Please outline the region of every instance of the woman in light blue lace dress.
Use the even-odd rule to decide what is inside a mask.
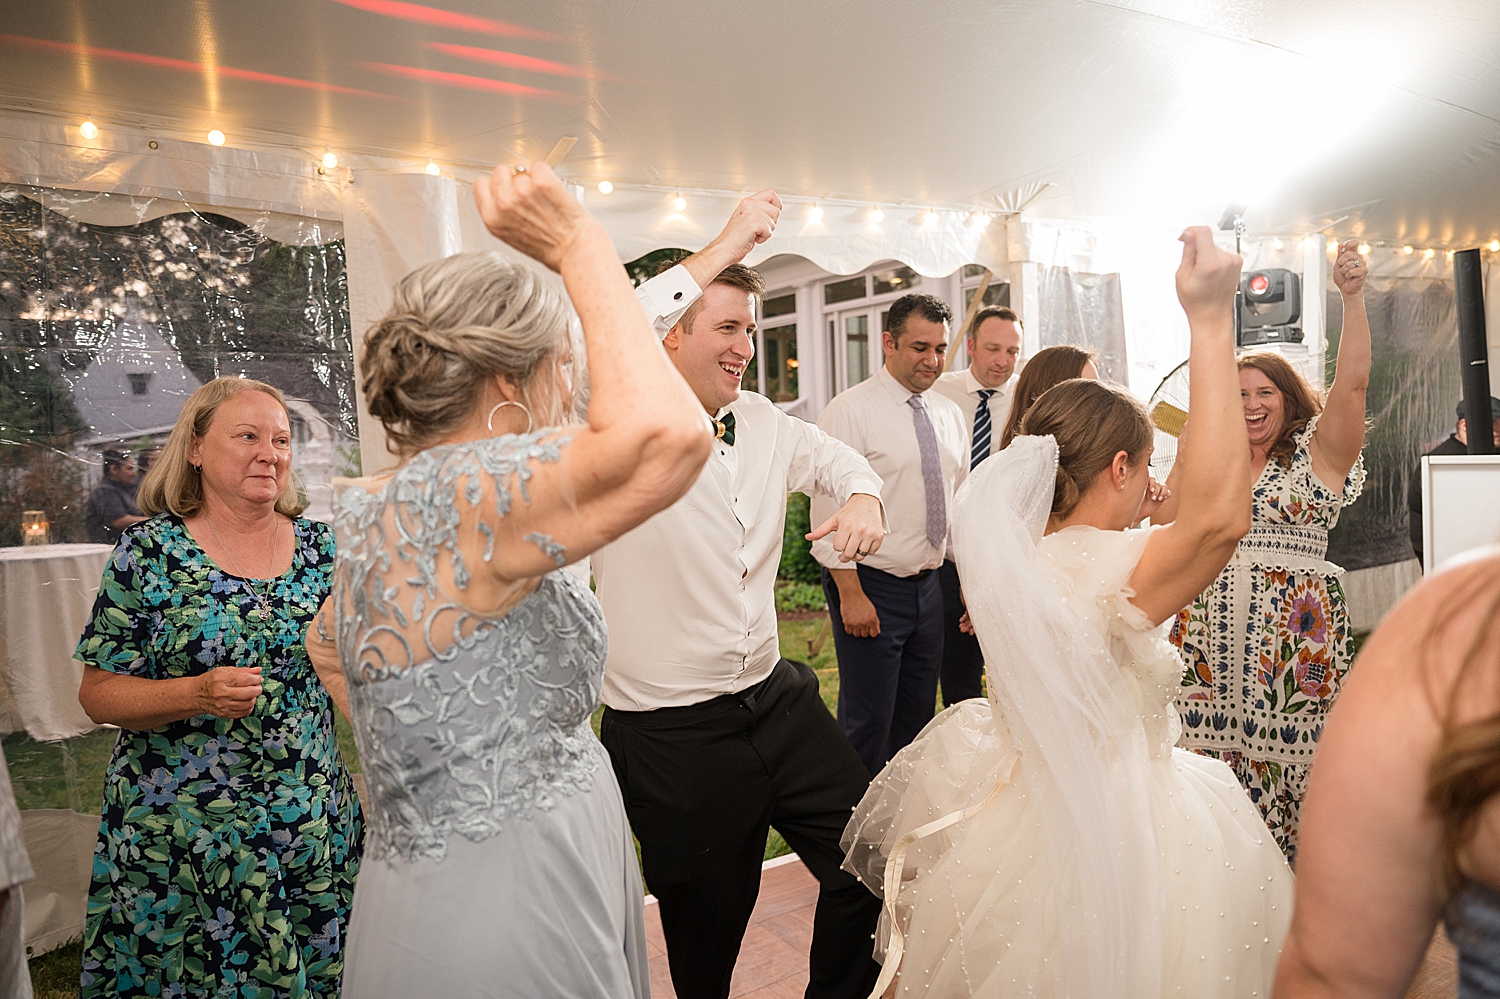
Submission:
[[[423,266],[399,282],[390,311],[368,333],[363,360],[365,397],[401,461],[396,469],[342,484],[334,504],[338,551],[332,595],[308,638],[320,674],[353,723],[366,783],[367,840],[348,933],[344,996],[645,997],[649,991],[640,876],[616,777],[588,724],[599,695],[606,649],[603,616],[585,581],[564,568],[674,502],[698,476],[711,442],[704,411],[659,348],[606,235],[542,163],[522,171],[503,168],[476,184],[476,198],[491,233],[560,272],[582,322],[592,386],[587,425],[565,426],[572,404],[568,301],[552,280],[497,253],[469,253]]]

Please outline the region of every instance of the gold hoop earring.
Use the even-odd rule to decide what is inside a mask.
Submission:
[[[498,410],[506,406],[515,406],[521,409],[526,415],[528,423],[526,430],[522,433],[530,433],[533,427],[533,419],[530,410],[522,403],[508,400],[503,401],[492,408],[487,419],[487,426],[490,432],[494,433],[493,422],[493,417]]]

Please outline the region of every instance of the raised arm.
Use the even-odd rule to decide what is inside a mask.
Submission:
[[[1313,472],[1331,489],[1341,490],[1345,479],[1357,460],[1364,442],[1367,392],[1372,364],[1370,331],[1362,292],[1368,275],[1368,265],[1358,251],[1356,239],[1341,244],[1333,269],[1333,278],[1341,294],[1343,306],[1343,324],[1337,356],[1335,378],[1328,392],[1323,412],[1310,443]]]
[[[673,503],[691,487],[707,458],[712,439],[706,414],[653,335],[606,232],[570,195],[546,164],[536,161],[519,174],[504,166],[475,184],[476,202],[491,233],[560,273],[582,324],[591,384],[587,426],[566,429],[558,462],[532,461],[525,493],[512,481],[510,511],[497,523],[493,568],[504,579],[535,577],[586,555]]]
[[[1154,531],[1130,582],[1137,595],[1132,601],[1155,622],[1165,621],[1198,595],[1221,571],[1251,523],[1250,449],[1241,404],[1234,352],[1233,303],[1242,263],[1240,256],[1214,246],[1211,229],[1193,226],[1182,235],[1183,257],[1176,278],[1178,297],[1188,317],[1191,337],[1189,372],[1193,398],[1193,433],[1182,443],[1179,453],[1182,472],[1173,492],[1179,498],[1175,521]]]

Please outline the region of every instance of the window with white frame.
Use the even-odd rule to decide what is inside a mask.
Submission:
[[[922,277],[906,265],[879,264],[857,277],[833,279],[823,284],[823,320],[828,338],[828,355],[832,362],[828,376],[830,394],[836,394],[866,379],[882,365],[881,335],[891,301],[921,288]]]
[[[755,336],[755,357],[742,375],[742,388],[756,391],[779,403],[794,402],[800,397],[798,375],[796,293],[789,290],[768,294],[761,303],[761,320]]]

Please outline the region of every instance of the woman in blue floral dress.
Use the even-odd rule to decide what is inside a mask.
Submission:
[[[330,698],[308,661],[303,635],[329,590],[335,545],[329,527],[303,519],[290,478],[288,416],[280,393],[263,383],[225,377],[206,384],[187,402],[164,453],[142,486],[140,505],[154,517],[125,531],[104,573],[93,613],[75,654],[86,666],[79,698],[92,718],[122,728],[107,773],[83,942],[82,996],[208,996],[239,999],[289,999],[339,995],[345,928],[362,846],[360,812],[336,744]]]
[[[1323,725],[1352,663],[1354,650],[1340,568],[1326,561],[1328,537],[1342,510],[1360,495],[1365,476],[1361,454],[1365,427],[1365,397],[1371,365],[1369,329],[1362,298],[1367,267],[1352,240],[1342,245],[1332,271],[1345,307],[1335,378],[1324,405],[1293,367],[1276,353],[1251,353],[1239,358],[1242,398],[1252,451],[1252,527],[1219,577],[1177,618],[1169,637],[1181,650],[1186,667],[1177,704],[1184,729],[1180,746],[1225,760],[1236,773],[1290,862],[1295,863],[1301,800]],[[1171,500],[1152,520],[1171,519]]]

